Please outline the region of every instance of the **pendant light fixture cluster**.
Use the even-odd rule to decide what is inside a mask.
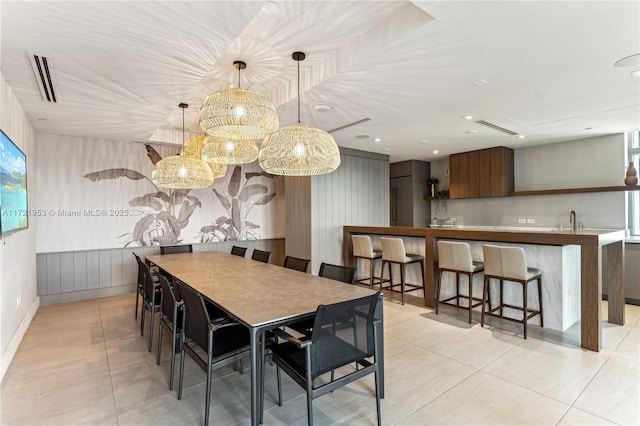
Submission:
[[[185,138],[184,111],[189,105],[181,102],[179,106],[183,111],[182,139],[183,143],[181,154],[167,157],[159,161],[155,164],[151,179],[154,184],[159,187],[178,189],[186,189],[205,188],[212,185],[214,178],[210,167],[203,161],[199,155],[189,154],[186,149]]]
[[[250,90],[240,88],[240,71],[246,68],[246,62],[234,61],[234,66],[238,71],[238,87],[226,89],[210,94],[205,100],[200,111],[200,126],[207,136],[203,140],[202,158],[209,162],[228,164],[237,164],[253,162],[258,158],[260,166],[269,173],[278,175],[305,176],[333,172],[340,164],[339,150],[333,138],[327,133],[319,129],[300,124],[300,75],[299,62],[305,59],[304,52],[294,52],[291,57],[298,62],[298,124],[278,130],[279,122],[275,107],[266,97]],[[263,139],[260,151],[256,143],[256,139]]]

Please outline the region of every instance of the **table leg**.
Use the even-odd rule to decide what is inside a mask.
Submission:
[[[380,325],[374,328],[375,338],[379,344],[379,360],[377,360],[379,367],[379,375],[380,399],[384,398],[384,392],[385,388],[384,383],[384,330],[383,307],[383,298],[381,294],[379,302],[376,307],[375,317],[380,319]]]
[[[258,425],[260,416],[259,412],[259,391],[260,387],[258,382],[259,378],[259,347],[260,343],[259,332],[256,328],[250,328],[250,342],[251,364],[251,425],[256,426]]]

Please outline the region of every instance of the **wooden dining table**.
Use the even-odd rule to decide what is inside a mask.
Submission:
[[[203,295],[203,297],[227,313],[250,331],[251,373],[251,425],[258,425],[260,418],[260,404],[259,396],[262,363],[260,357],[260,343],[264,332],[312,316],[319,305],[337,303],[371,295],[375,292],[365,287],[351,285],[274,265],[268,264],[221,252],[205,252],[149,256],[146,260]],[[378,303],[377,316],[381,321],[375,332],[380,348],[384,347],[383,338],[382,303]],[[381,397],[384,397],[384,353],[382,348],[379,356]]]

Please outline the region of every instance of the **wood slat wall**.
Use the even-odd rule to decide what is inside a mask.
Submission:
[[[344,225],[358,225],[389,226],[389,161],[387,156],[347,149],[341,149],[341,164],[337,171],[330,174],[312,177],[311,228],[312,240],[311,244],[312,257],[311,272],[317,274],[321,262],[342,265],[342,238]]]
[[[37,276],[37,287],[41,305],[109,296],[133,291],[137,275],[137,267],[133,253],[143,257],[160,254],[160,248],[156,246],[146,247],[122,248],[88,251],[36,254]],[[194,252],[209,251],[221,251],[230,252],[232,246],[237,245],[249,248],[246,256],[250,257],[253,249],[259,249],[273,252],[269,263],[282,264],[284,257],[284,239],[271,239],[269,240],[231,241],[193,245]]]

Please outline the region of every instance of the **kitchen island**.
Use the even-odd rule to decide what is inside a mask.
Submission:
[[[623,256],[625,232],[621,230],[566,230],[494,227],[434,228],[388,227],[347,226],[343,227],[343,265],[354,266],[355,262],[352,253],[351,235],[358,234],[381,236],[415,237],[424,240],[424,251],[426,266],[424,279],[425,285],[425,299],[427,306],[435,307],[434,287],[436,272],[435,260],[436,241],[440,239],[497,243],[507,243],[558,246],[578,246],[580,253],[580,299],[581,347],[598,352],[602,346],[602,337],[600,301],[602,300],[602,286],[603,280],[607,282],[609,290],[608,323],[624,325],[624,303]]]

